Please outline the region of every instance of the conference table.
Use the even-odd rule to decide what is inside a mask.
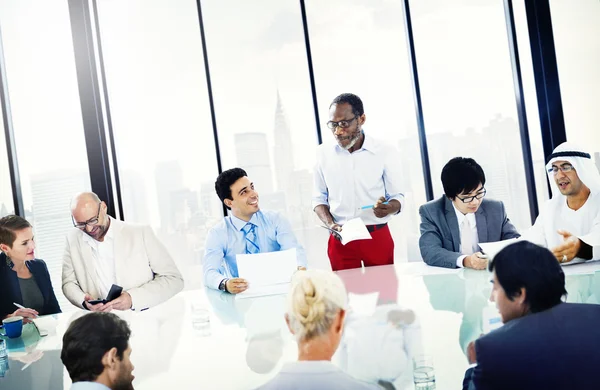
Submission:
[[[465,353],[468,343],[486,332],[486,314],[495,311],[488,299],[491,291],[490,274],[486,271],[429,267],[421,262],[338,271],[349,293],[350,306],[342,343],[332,361],[360,380],[376,383],[381,380],[393,383],[396,389],[412,389],[412,358],[424,354],[430,356],[433,361],[437,389],[460,389],[465,371],[469,364]],[[135,366],[134,389],[252,389],[266,382],[276,374],[284,363],[295,361],[297,357],[297,346],[284,321],[285,295],[240,299],[223,292],[202,288],[183,291],[165,303],[142,312],[117,312],[131,327],[132,360]],[[62,337],[70,322],[87,312],[79,310],[48,317],[48,336],[41,337],[34,324],[27,324],[20,338],[7,340],[9,352],[8,368],[0,364],[0,389],[54,389],[69,389],[71,381],[60,360]],[[569,302],[600,304],[600,262],[564,266]]]

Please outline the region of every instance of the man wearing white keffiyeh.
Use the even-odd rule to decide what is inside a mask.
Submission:
[[[561,144],[553,151],[546,166],[552,190],[552,198],[545,203],[533,227],[524,233],[522,238],[550,249],[560,263],[572,263],[590,260],[600,260],[600,175],[589,154],[573,144],[566,142]]]

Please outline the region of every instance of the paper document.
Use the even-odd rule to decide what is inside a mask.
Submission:
[[[495,242],[479,243],[479,245],[484,253],[488,256],[490,260],[494,258],[494,256],[507,246],[511,244],[515,243],[519,240],[516,238],[512,238],[514,239],[509,239]]]
[[[56,315],[45,315],[47,316],[42,316],[32,319],[32,321],[38,330],[40,336],[45,336],[52,335],[56,334],[56,328],[58,324],[58,320]]]
[[[362,294],[357,294],[350,292],[348,294],[348,305],[352,310],[356,314],[362,316],[369,317],[373,315],[376,309],[379,296],[379,291],[370,293]]]
[[[340,232],[329,228],[323,225],[320,226],[332,232],[336,233],[340,235],[342,244],[345,245],[349,242],[356,240],[365,239],[370,239],[372,238],[364,223],[360,217],[357,217],[346,222],[342,227],[342,231]]]
[[[284,251],[252,254],[240,254],[236,255],[239,277],[247,280],[249,284],[249,288],[245,291],[236,295],[237,298],[245,298],[270,295],[285,294],[289,290],[291,278],[297,269],[297,260],[296,249],[292,248]]]

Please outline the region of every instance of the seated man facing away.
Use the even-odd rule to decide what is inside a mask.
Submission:
[[[600,305],[563,303],[561,298],[566,295],[564,273],[552,253],[546,249],[526,241],[522,241],[508,246],[498,253],[490,264],[493,281],[491,299],[495,301],[504,325],[470,344],[468,348],[469,362],[478,364],[466,372],[463,388],[472,390],[507,389],[515,390],[522,389],[600,389],[600,377],[594,374],[600,365],[600,332],[597,327],[600,322]]]
[[[134,377],[132,373],[134,367],[130,359],[132,350],[129,344],[131,332],[127,323],[114,314],[97,312],[84,315],[72,322],[63,337],[61,359],[67,370],[73,383],[70,390],[125,390],[134,389],[132,384]]]
[[[419,212],[421,218],[419,247],[424,261],[429,265],[450,268],[464,267],[484,270],[488,262],[479,251],[478,243],[492,242],[519,237],[519,234],[508,218],[502,202],[484,198],[486,191],[484,186],[486,181],[484,171],[478,163],[471,158],[456,157],[450,160],[443,168],[441,178],[445,194],[441,198],[428,202],[420,207]]]
[[[254,183],[247,177],[247,173],[242,168],[234,168],[223,172],[218,177],[215,183],[216,193],[231,213],[209,231],[206,240],[203,268],[205,286],[235,294],[245,291],[248,287],[248,282],[244,279],[239,277],[236,259],[236,254],[249,254],[279,251],[296,248],[298,269],[306,268],[306,258],[304,250],[297,240],[288,221],[280,213],[272,211],[263,211],[259,209],[258,194],[254,187]]]
[[[297,272],[292,279],[292,286],[288,294],[285,318],[290,331],[295,337],[298,343],[298,362],[285,364],[277,375],[270,381],[258,389],[265,390],[327,389],[332,390],[375,389],[379,387],[356,380],[333,364],[331,360],[340,343],[343,332],[347,301],[347,294],[342,281],[337,275],[331,272],[319,270]]]
[[[552,190],[552,198],[544,204],[533,227],[523,233],[523,238],[550,249],[560,263],[576,260],[600,260],[600,174],[590,155],[572,144],[566,142],[559,145],[553,152],[546,166]]]
[[[72,199],[71,208],[72,218],[75,229],[68,234],[63,260],[62,281],[64,294],[73,305],[94,311],[125,310],[142,310],[166,301],[183,289],[183,278],[169,253],[150,227],[126,223],[108,216],[106,204],[100,200],[96,194],[89,192],[79,194]],[[89,304],[89,300],[106,298],[113,283],[123,288],[122,295],[109,303]]]

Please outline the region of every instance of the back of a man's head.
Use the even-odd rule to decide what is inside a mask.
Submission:
[[[72,322],[63,337],[63,345],[61,355],[61,359],[68,371],[73,383],[86,381],[93,382],[104,372],[105,368],[103,361],[105,354],[115,348],[117,358],[122,361],[125,352],[128,348],[131,331],[127,323],[114,314],[110,313],[94,312],[83,316]]]
[[[567,293],[565,289],[565,275],[555,256],[547,249],[526,241],[520,241],[505,248],[498,253],[490,263],[489,270],[494,272],[499,283],[504,290],[508,299],[513,299],[520,294],[521,288],[525,288],[525,302],[529,308],[529,312],[534,313],[549,309],[559,304]]]

